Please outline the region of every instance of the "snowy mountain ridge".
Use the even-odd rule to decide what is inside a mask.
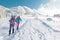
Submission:
[[[0,11],[1,15],[6,14],[7,14],[7,13],[11,15],[11,14],[15,14],[24,15],[34,15],[35,11],[32,9],[28,7],[24,6],[19,6],[15,7],[7,8],[3,6],[0,6],[1,13]],[[37,12],[38,14],[38,11]]]

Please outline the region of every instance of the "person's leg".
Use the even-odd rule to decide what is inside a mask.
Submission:
[[[18,24],[17,26],[17,31],[18,29]]]
[[[17,31],[18,29],[18,22],[17,24]]]
[[[9,34],[10,36],[11,33],[11,25],[10,23]]]
[[[11,30],[13,30],[12,33],[14,33],[14,28]]]
[[[12,33],[14,33],[14,25],[12,26],[13,28],[12,29]]]
[[[17,31],[19,28],[19,23],[17,23]]]

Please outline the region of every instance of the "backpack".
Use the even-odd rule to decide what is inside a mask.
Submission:
[[[15,18],[13,17],[9,20],[10,24],[15,24]]]
[[[21,22],[23,20],[19,17],[17,17],[16,20],[16,22]]]

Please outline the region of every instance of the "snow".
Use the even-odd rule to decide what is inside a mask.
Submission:
[[[16,31],[16,24],[14,28],[15,28],[15,33],[10,35],[11,36],[8,36],[9,30],[9,21],[10,17],[4,18],[0,18],[0,40],[60,40],[60,26],[59,28],[60,24],[59,26],[60,22],[60,19],[58,17],[54,17],[45,15],[38,14],[40,13],[36,10],[35,11],[34,9],[34,13],[30,13],[33,12],[33,10],[27,7],[24,8],[28,10],[25,10],[25,11],[30,10],[30,11],[29,15],[27,12],[28,15],[21,15],[22,21],[20,25],[19,24],[19,29],[20,30]],[[17,8],[19,9],[20,8],[25,9],[22,7]],[[32,14],[36,14],[33,16],[30,15],[34,15]],[[17,10],[16,8],[15,11]],[[23,14],[23,11],[22,12]],[[24,13],[25,13],[26,12],[24,12]],[[36,12],[37,13],[35,13],[35,12]]]
[[[60,36],[57,35],[60,35],[60,33],[60,32],[55,32],[49,28],[44,25],[40,19],[29,19],[27,18],[25,23],[23,23],[18,32],[17,30],[13,35],[12,33],[10,37],[6,35],[8,35],[9,34],[5,34],[6,37],[5,38],[3,34],[0,38],[1,38],[1,40],[3,39],[4,40],[55,40],[53,39],[57,40],[58,37],[58,40],[59,40],[59,38]],[[4,32],[8,33],[8,31],[6,31]],[[3,30],[8,30],[6,29],[5,29]],[[44,22],[46,22],[45,20]],[[25,19],[24,18],[24,20],[25,20]],[[3,32],[2,31],[2,33],[3,33]]]

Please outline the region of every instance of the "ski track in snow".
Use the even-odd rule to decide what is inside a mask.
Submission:
[[[56,30],[49,26],[48,24],[41,20],[42,23],[47,27],[55,32],[60,32],[59,30]]]
[[[60,31],[54,29],[49,26],[49,25],[42,21],[38,19],[28,19],[21,27],[20,29],[13,34],[12,34],[9,36],[7,35],[3,37],[3,40],[57,40],[55,39],[56,37],[55,32],[57,35],[59,31],[60,34]]]

